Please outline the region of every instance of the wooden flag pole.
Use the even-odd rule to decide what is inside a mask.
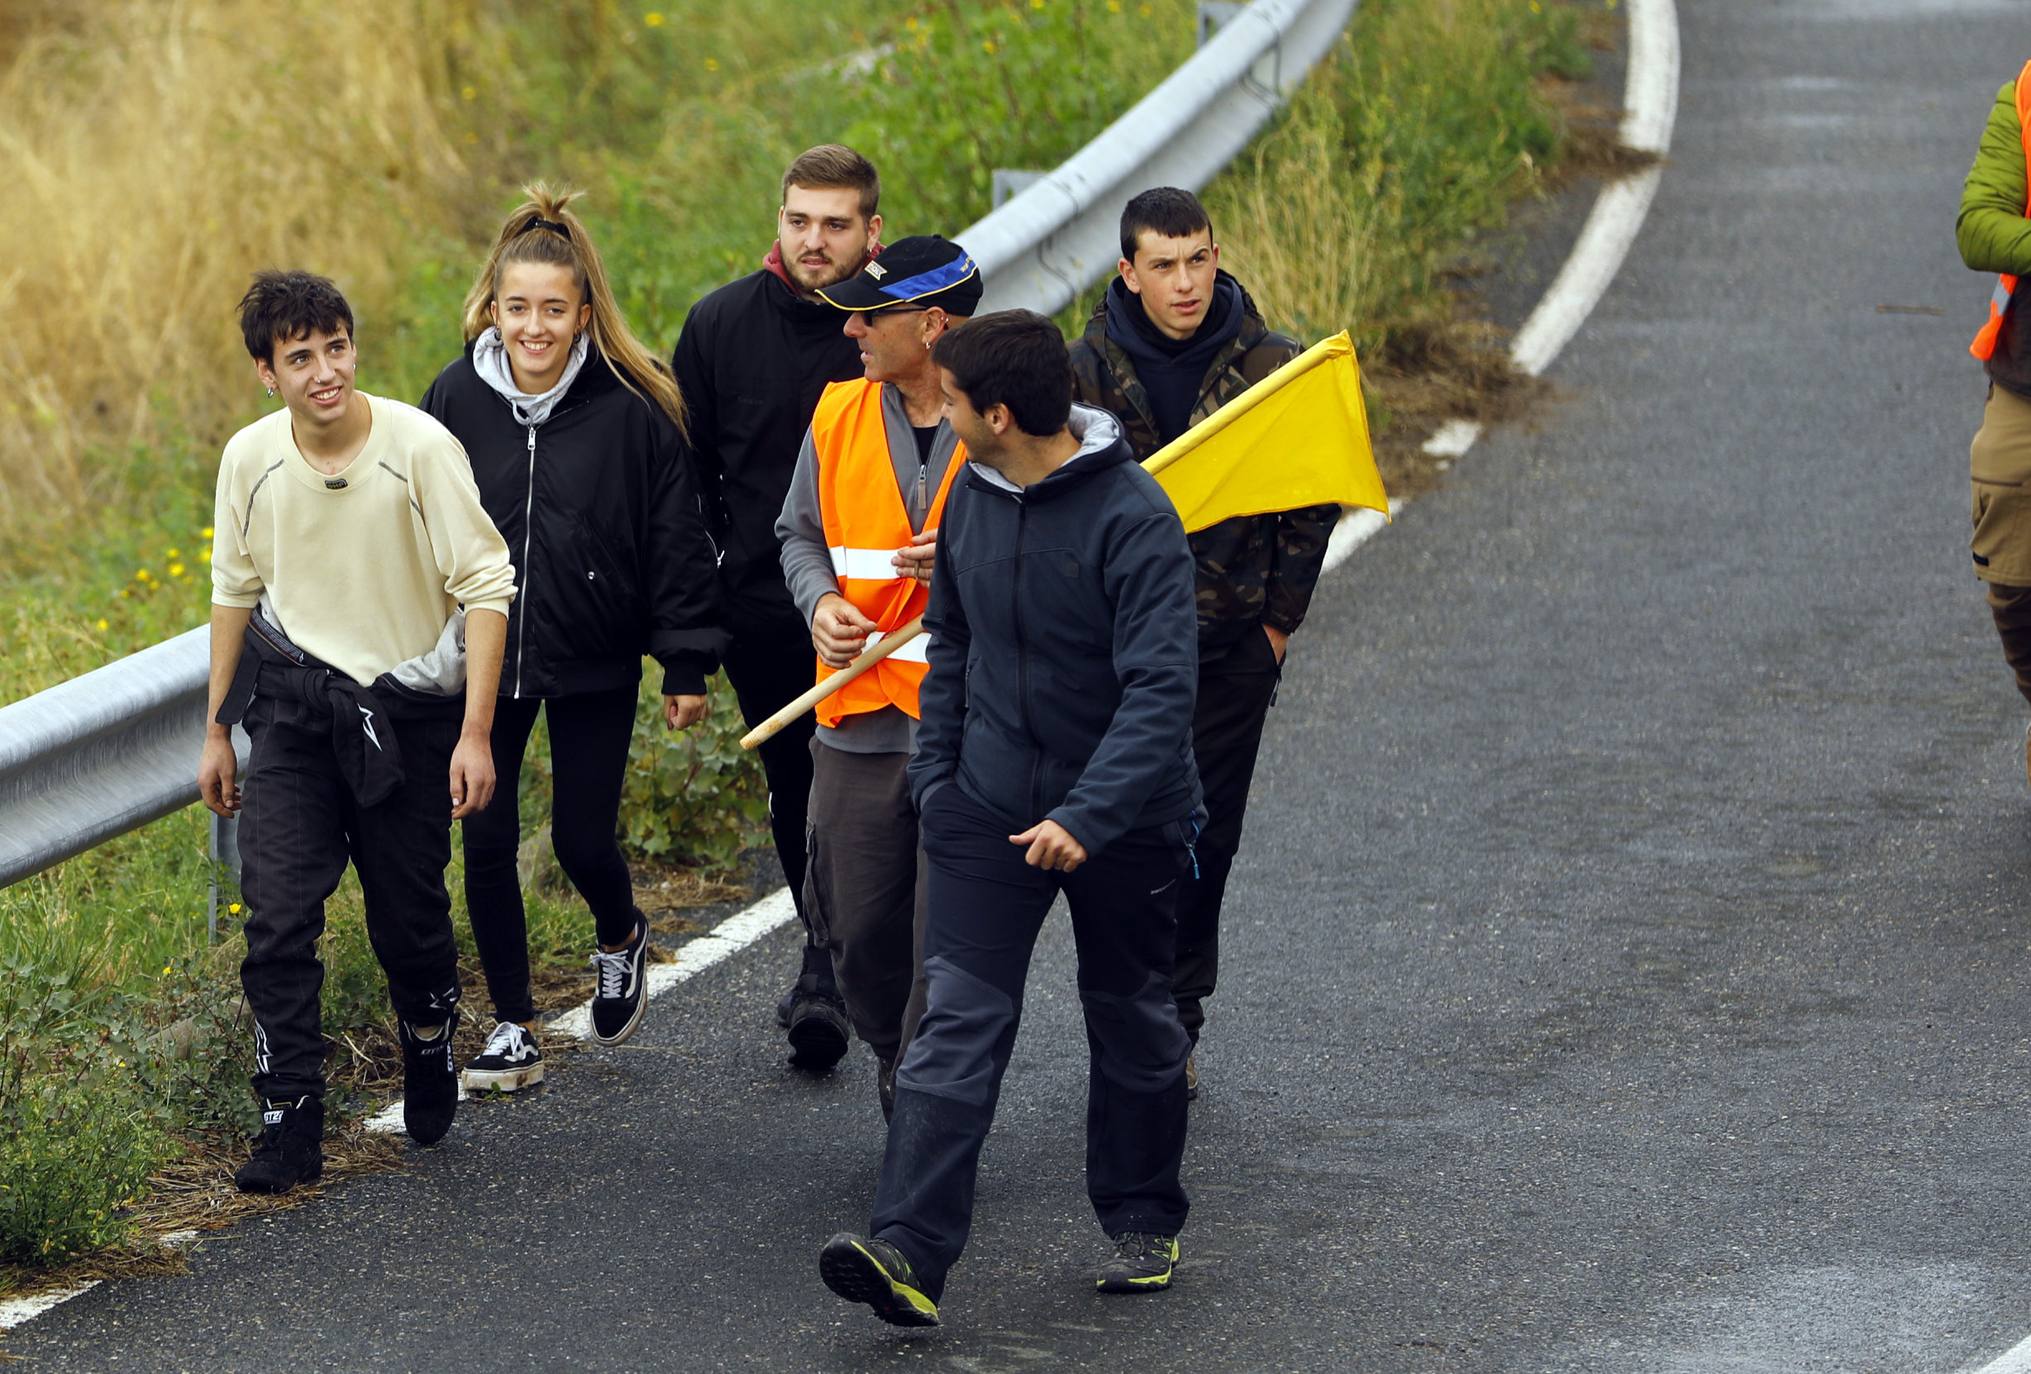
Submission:
[[[783,707],[742,737],[740,744],[743,749],[751,750],[772,737],[828,696],[867,671],[904,644],[923,633],[923,619],[920,615],[867,647],[845,668],[829,676]]]

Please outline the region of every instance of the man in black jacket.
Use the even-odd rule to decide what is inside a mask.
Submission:
[[[969,1231],[977,1164],[1013,1045],[1032,947],[1058,891],[1069,900],[1090,1049],[1086,1176],[1090,1200],[1116,1250],[1095,1275],[1101,1292],[1146,1292],[1168,1286],[1188,1205],[1178,1176],[1185,1137],[1185,1036],[1169,991],[1176,897],[1190,859],[1199,801],[1189,736],[1198,661],[1191,554],[1174,508],[1101,411],[1072,405],[1064,344],[1052,323],[1028,311],[983,316],[934,344],[948,418],[972,460],[950,499],[937,544],[926,627],[932,636],[918,744],[908,772],[929,868],[924,957],[928,1008],[903,1057],[869,1237],[837,1234],[821,1253],[821,1275],[832,1290],[898,1325],[936,1325],[938,1297]]]
[[[841,333],[839,314],[813,293],[854,275],[879,249],[879,176],[863,156],[840,145],[820,145],[801,154],[784,173],[777,239],[760,270],[714,291],[693,306],[676,347],[672,366],[688,407],[691,457],[712,533],[721,550],[719,569],[726,623],[733,635],[723,663],[748,725],[758,724],[812,685],[809,626],[800,616],[784,585],[775,532],[803,437],[825,385],[862,376],[859,346]],[[816,946],[804,904],[807,808],[813,773],[809,746],[816,721],[807,714],[758,749],[768,780],[772,834],[782,870],[808,934],[800,974],[777,1008],[800,1068],[828,1070],[848,1049],[848,1025],[827,950]]]
[[[1208,817],[1198,850],[1198,867],[1180,895],[1174,987],[1182,1022],[1195,1047],[1217,975],[1218,919],[1226,883],[1241,837],[1249,789],[1268,709],[1274,700],[1288,641],[1306,615],[1338,509],[1324,505],[1294,511],[1229,519],[1193,534],[1199,638],[1199,687],[1193,735]],[[1302,351],[1296,340],[1270,331],[1240,283],[1218,268],[1219,250],[1205,209],[1189,191],[1158,187],[1131,198],[1122,215],[1119,272],[1071,353],[1076,396],[1116,414],[1138,459],[1145,459]],[[1188,1093],[1198,1095],[1196,1055],[1187,1061]]]

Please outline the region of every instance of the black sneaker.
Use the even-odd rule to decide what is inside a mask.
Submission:
[[[1114,1238],[1117,1253],[1100,1266],[1096,1274],[1096,1289],[1108,1293],[1133,1293],[1157,1291],[1169,1287],[1179,1252],[1177,1237],[1130,1232]]]
[[[877,1086],[878,1098],[885,1122],[892,1120],[896,1101],[895,1073],[896,1069],[895,1061],[877,1059]]]
[[[936,1303],[923,1291],[908,1261],[894,1246],[880,1240],[864,1239],[851,1233],[838,1233],[821,1249],[820,1273],[827,1287],[846,1300],[867,1303],[882,1320],[894,1325],[912,1327],[937,1326],[940,1320]]]
[[[521,1025],[510,1020],[497,1023],[480,1054],[470,1061],[461,1074],[461,1085],[468,1093],[511,1092],[540,1083],[545,1077],[544,1063],[538,1046]]]
[[[820,1073],[830,1069],[847,1053],[851,1032],[843,1003],[833,989],[821,986],[813,975],[800,978],[788,1028],[788,1038],[792,1048],[791,1064],[800,1069]]]
[[[597,985],[591,1008],[593,1040],[603,1046],[615,1046],[627,1040],[639,1026],[645,1006],[645,969],[648,946],[648,928],[645,920],[638,915],[633,942],[623,950],[611,953],[596,949],[590,962],[596,973]]]
[[[308,1095],[293,1102],[263,1100],[263,1131],[256,1139],[250,1160],[236,1171],[233,1179],[240,1192],[281,1194],[298,1185],[314,1182],[321,1176],[323,1161],[322,1149],[323,1102]]]
[[[419,1144],[427,1146],[438,1143],[448,1131],[455,1113],[458,1096],[458,1076],[452,1044],[455,1021],[450,1019],[434,1028],[433,1035],[398,1018],[398,1033],[404,1057],[404,1092],[403,1111],[406,1133]]]

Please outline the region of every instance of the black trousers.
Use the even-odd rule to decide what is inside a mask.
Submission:
[[[1189,1206],[1179,1176],[1186,1135],[1185,1060],[1189,1049],[1169,990],[1175,899],[1189,860],[1185,823],[1130,833],[1068,875],[1031,868],[1008,837],[1012,829],[951,784],[933,793],[920,824],[929,871],[924,951],[927,1009],[898,1067],[896,1103],[872,1216],[871,1232],[904,1252],[935,1301],[969,1234],[979,1153],[990,1128],[1016,1034],[1031,955],[1044,919],[1060,889],[1069,899],[1089,1052],[1086,1181],[1090,1202],[1108,1235],[1138,1230],[1173,1235],[1182,1228]]]
[[[745,722],[751,729],[815,684],[815,658],[808,627],[793,611],[745,599],[730,600],[728,621],[734,637],[722,660]],[[809,750],[816,727],[815,715],[808,713],[758,747],[767,782],[772,836],[785,880],[807,933],[802,971],[816,975],[829,987],[834,978],[829,955],[813,935],[805,898],[807,815],[813,776]]]
[[[1221,659],[1201,664],[1192,740],[1208,816],[1197,846],[1197,876],[1186,877],[1178,906],[1178,933],[1174,987],[1181,1023],[1195,1046],[1204,1020],[1203,1001],[1214,993],[1218,968],[1218,924],[1226,883],[1241,840],[1249,791],[1265,723],[1280,677],[1280,669],[1265,633],[1258,626]]]
[[[805,901],[815,938],[829,950],[840,994],[856,1032],[882,1062],[893,1062],[924,1012],[926,989],[922,973],[922,931],[926,884],[916,816],[905,775],[908,753],[851,754],[814,739],[811,745],[814,773],[809,812],[811,821]]]
[[[458,971],[444,872],[450,857],[448,767],[462,725],[458,714],[396,721],[406,780],[387,800],[366,809],[356,805],[333,753],[329,712],[300,701],[256,696],[242,719],[253,745],[245,778],[239,837],[247,949],[240,975],[256,1028],[255,1092],[270,1100],[322,1097],[324,1082],[320,998],[324,972],[316,947],[325,927],[325,905],[351,860],[363,890],[367,936],[388,978],[392,1009],[404,1020],[423,1026],[445,1023],[459,999]]]
[[[463,822],[466,901],[496,1018],[527,1024],[536,1016],[531,993],[525,914],[517,862],[520,839],[518,793],[523,757],[539,711],[546,717],[551,745],[553,787],[552,840],[558,863],[593,913],[598,942],[615,946],[631,938],[637,918],[630,873],[617,839],[618,813],[636,710],[637,685],[550,699],[499,699],[491,739],[498,788],[488,808]]]

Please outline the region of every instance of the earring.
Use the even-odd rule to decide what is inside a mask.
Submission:
[[[267,397],[272,398],[276,395],[275,390],[271,387],[264,386],[264,390]]]

